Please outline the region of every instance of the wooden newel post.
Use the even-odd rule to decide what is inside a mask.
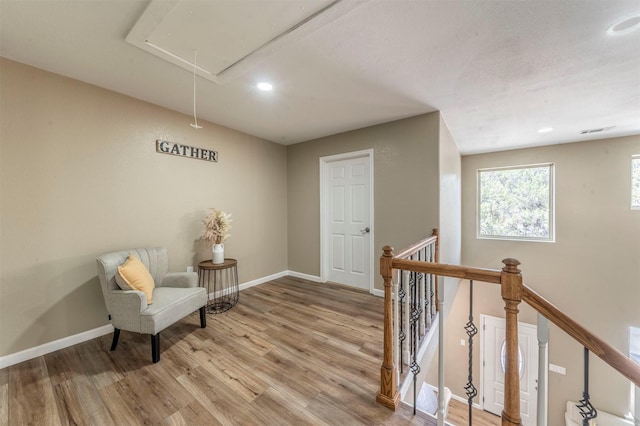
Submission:
[[[522,300],[523,288],[521,271],[518,269],[519,261],[515,259],[508,258],[503,260],[504,265],[501,276],[501,291],[502,297],[505,303],[506,319],[505,391],[504,396],[504,409],[502,413],[502,426],[521,425],[520,406],[519,356],[518,335],[518,306]]]
[[[380,259],[380,272],[384,281],[384,321],[383,330],[384,336],[383,351],[383,362],[381,368],[380,390],[376,398],[377,402],[395,411],[399,403],[399,393],[397,388],[396,375],[396,367],[394,363],[393,330],[393,320],[392,287],[393,269],[392,265],[393,255],[393,248],[386,245],[383,249],[383,254]]]

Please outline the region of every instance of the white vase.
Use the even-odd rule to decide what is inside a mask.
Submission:
[[[212,251],[213,255],[212,262],[214,264],[220,264],[224,263],[224,244],[214,244],[212,247]]]

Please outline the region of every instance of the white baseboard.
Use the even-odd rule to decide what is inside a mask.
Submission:
[[[288,275],[297,278],[303,279],[314,282],[318,282],[318,283],[322,282],[320,277],[311,275],[288,270],[285,275]]]
[[[321,283],[323,282],[320,277],[288,270],[285,275],[288,275],[297,278],[304,279],[309,281]],[[378,297],[384,297],[384,290],[374,289],[369,293]]]
[[[113,326],[109,324],[74,335],[66,337],[15,353],[0,357],[0,369],[4,368],[62,349],[108,334],[113,332]],[[320,278],[314,276],[286,270],[275,274],[253,280],[239,285],[239,290],[243,290],[273,280],[287,276],[291,276],[316,282],[320,282]]]
[[[259,278],[239,285],[239,290],[244,290],[251,287],[258,285],[263,284],[269,281],[281,278],[291,274],[287,271],[281,271],[281,272],[264,277]]]
[[[43,355],[93,339],[113,332],[114,329],[112,325],[108,324],[103,326],[50,342],[15,353],[0,357],[0,369],[8,367]]]
[[[416,415],[422,418],[427,419],[432,419],[436,421],[437,421],[437,416],[433,414],[429,413],[426,412],[418,408],[416,408]],[[410,403],[405,401],[400,401],[401,404],[407,409],[412,410],[414,406]],[[447,426],[454,426],[445,419],[444,424]]]
[[[452,394],[451,398],[466,405],[468,402],[467,398],[464,398],[456,395],[452,393]],[[425,383],[436,392],[438,391],[438,387],[426,382]],[[483,409],[479,404],[474,402],[472,405],[475,408],[481,410]]]
[[[468,402],[467,398],[465,398],[452,394],[452,399],[454,399],[465,404],[468,404]],[[482,410],[482,408],[479,404],[474,402],[473,404],[472,402],[472,406],[477,409]]]
[[[288,270],[285,270],[271,275],[253,280],[239,285],[239,290],[242,290],[271,281],[277,279],[288,276],[303,279],[314,282],[321,282],[320,277],[297,272]]]
[[[422,364],[426,352],[432,343],[437,345],[438,343],[439,324],[438,319],[438,314],[435,315],[432,325],[425,336],[424,336],[417,355],[418,364]],[[413,381],[413,374],[409,373],[405,378],[404,382],[399,385],[399,390],[402,400],[406,397],[408,391]],[[409,359],[409,354],[407,353],[403,359]],[[433,387],[428,382],[427,385]]]
[[[373,290],[371,293],[373,295],[379,297],[384,297],[384,290],[374,289]]]
[[[70,336],[66,337],[15,353],[0,357],[0,369],[4,368],[62,349],[108,334],[113,332],[113,326],[109,324],[100,327]],[[243,283],[239,285],[239,290],[245,290],[245,289],[287,276],[298,278],[320,283],[321,281],[320,277],[288,270],[285,270],[274,274]],[[377,296],[384,296],[383,292],[379,290],[374,290],[373,294]]]

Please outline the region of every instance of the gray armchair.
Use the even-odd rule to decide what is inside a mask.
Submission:
[[[109,317],[114,328],[111,350],[115,350],[118,342],[120,330],[124,330],[151,335],[152,360],[155,364],[160,358],[160,347],[159,332],[198,309],[200,310],[200,321],[202,329],[206,327],[206,312],[207,294],[205,288],[198,286],[198,275],[194,272],[168,273],[168,257],[166,248],[156,248],[140,248],[119,251],[102,255],[97,258],[97,269]],[[153,303],[148,305],[144,292],[134,290],[121,290],[115,279],[119,266],[125,262],[129,254],[133,254],[144,263],[154,280]]]

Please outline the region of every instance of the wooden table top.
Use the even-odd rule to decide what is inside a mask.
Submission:
[[[225,258],[223,263],[215,264],[210,260],[203,261],[198,264],[199,269],[214,270],[225,269],[237,266],[237,259]]]

